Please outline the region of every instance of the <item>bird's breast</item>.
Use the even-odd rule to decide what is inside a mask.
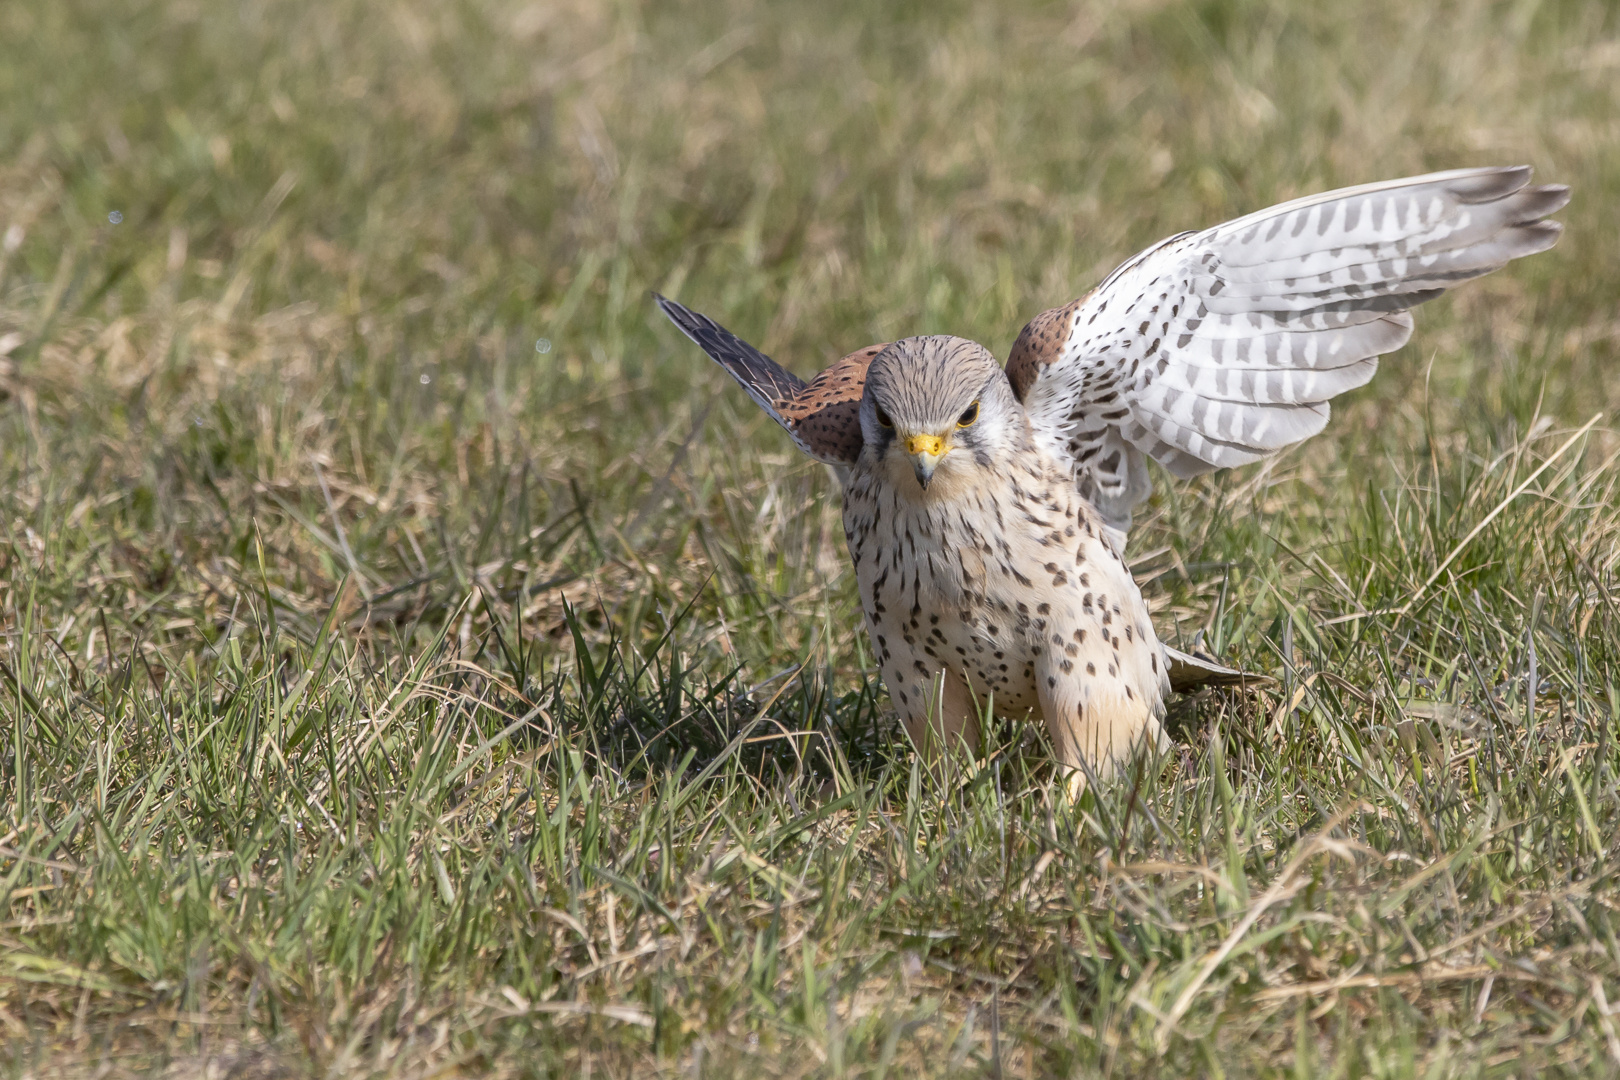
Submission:
[[[886,677],[945,667],[964,672],[979,694],[994,693],[998,711],[1036,707],[1036,673],[1044,656],[1061,665],[1066,658],[1079,664],[1078,678],[1090,662],[1098,678],[1126,677],[1155,702],[1160,666],[1150,663],[1158,648],[1143,602],[1122,561],[1105,541],[1096,515],[1064,479],[1028,471],[947,499],[909,499],[871,476],[855,476],[845,496],[845,526],[867,623]]]

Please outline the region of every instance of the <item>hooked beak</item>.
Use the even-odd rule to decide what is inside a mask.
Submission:
[[[927,489],[940,460],[949,450],[944,437],[937,435],[913,435],[907,437],[905,441],[906,452],[912,458],[914,473],[922,488]]]

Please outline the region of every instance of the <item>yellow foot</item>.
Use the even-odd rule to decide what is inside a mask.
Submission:
[[[1071,805],[1078,803],[1087,786],[1087,777],[1083,770],[1076,768],[1071,768],[1063,778],[1061,783]]]

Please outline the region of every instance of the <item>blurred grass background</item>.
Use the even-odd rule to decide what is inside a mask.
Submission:
[[[71,1],[0,6],[0,751],[0,1067],[17,1076],[511,1073],[736,1075],[1091,1074],[1446,1076],[1607,1073],[1620,1066],[1616,768],[1616,440],[1605,421],[1565,447],[1581,423],[1614,410],[1620,276],[1620,12],[1575,0],[1320,5],[1269,0],[891,4]],[[708,312],[802,373],[867,342],[948,330],[1004,351],[1029,315],[1075,297],[1145,243],[1321,189],[1442,168],[1524,162],[1575,191],[1561,245],[1420,310],[1414,342],[1341,404],[1326,434],[1268,466],[1160,489],[1131,551],[1168,639],[1192,636],[1283,681],[1276,692],[1182,704],[1178,761],[1070,812],[1017,730],[979,774],[935,791],[895,746],[852,602],[833,483],[649,305],[654,288]]]

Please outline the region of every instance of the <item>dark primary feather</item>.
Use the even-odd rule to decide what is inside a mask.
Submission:
[[[711,319],[661,295],[654,293],[655,300],[667,317],[709,356],[724,367],[761,407],[765,409],[784,427],[789,427],[780,412],[781,407],[805,388],[805,382]]]
[[[836,466],[850,466],[860,454],[861,438],[858,413],[867,367],[884,346],[876,345],[848,354],[805,382],[709,318],[655,293],[655,299],[666,316],[706,353],[728,371],[762,409],[787,431],[801,450],[817,460]]]

